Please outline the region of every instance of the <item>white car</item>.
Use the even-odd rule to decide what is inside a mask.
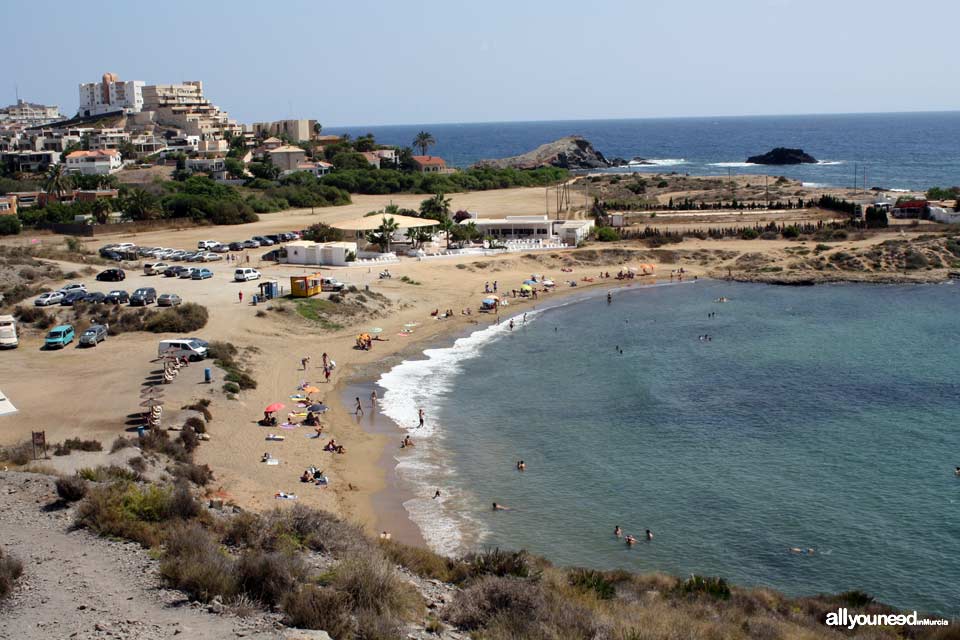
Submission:
[[[243,282],[251,280],[260,279],[262,274],[258,270],[251,268],[239,268],[235,270],[234,280],[238,282]]]
[[[144,275],[155,275],[162,274],[170,265],[164,262],[157,262],[155,263],[148,263],[144,265]]]
[[[128,243],[120,243],[115,246],[113,250],[120,252],[132,250],[136,245],[133,243],[126,242]]]
[[[64,294],[58,290],[53,292],[47,292],[40,295],[35,301],[35,306],[48,306],[58,304],[62,301]]]
[[[85,284],[81,283],[74,283],[63,286],[59,291],[65,295],[77,291],[82,291],[86,292],[86,288]]]
[[[217,241],[211,240],[204,240],[198,242],[197,249],[203,250],[210,249],[219,244],[221,244]]]
[[[222,260],[223,258],[222,256],[216,253],[210,251],[203,253],[202,261],[206,262]]]

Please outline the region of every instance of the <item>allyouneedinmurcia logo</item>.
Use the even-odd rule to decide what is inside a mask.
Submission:
[[[850,614],[846,608],[842,608],[837,611],[828,613],[825,622],[827,626],[843,627],[852,630],[860,626],[949,626],[949,619],[932,619],[926,618],[920,619],[916,610],[910,614]]]

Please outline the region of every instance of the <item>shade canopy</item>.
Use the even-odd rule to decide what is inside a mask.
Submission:
[[[321,403],[317,403],[319,404],[314,404],[308,407],[308,411],[316,413],[322,413],[327,411],[328,407]]]
[[[282,409],[286,406],[282,403],[277,402],[269,405],[263,410],[267,413],[272,413]]]
[[[411,228],[436,226],[440,223],[435,220],[395,214],[377,214],[343,222],[333,223],[330,226],[336,229],[351,231],[369,231],[378,229],[383,223],[384,219],[391,220],[397,224],[399,228]]]

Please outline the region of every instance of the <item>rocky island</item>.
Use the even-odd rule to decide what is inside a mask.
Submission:
[[[605,168],[625,164],[624,160],[610,161],[586,139],[579,136],[568,136],[558,140],[542,145],[527,153],[502,159],[482,160],[476,163],[476,167],[530,169],[551,166],[567,169],[590,169]]]
[[[765,154],[752,156],[745,161],[752,164],[773,165],[789,165],[811,163],[818,163],[816,159],[801,149],[797,149],[778,147]]]

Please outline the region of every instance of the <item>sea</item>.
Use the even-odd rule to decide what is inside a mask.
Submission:
[[[467,167],[482,159],[501,158],[520,154],[567,135],[582,135],[608,158],[643,158],[652,164],[614,169],[620,171],[718,176],[765,173],[784,176],[815,186],[878,188],[885,190],[925,190],[934,186],[960,185],[960,112],[918,113],[723,117],[404,125],[384,126],[331,127],[324,132],[356,136],[371,133],[383,144],[410,146],[418,131],[430,131],[437,143],[428,153],[445,158],[452,166]],[[816,164],[770,167],[747,164],[747,157],[764,153],[776,147],[801,148],[820,161]]]
[[[536,309],[501,313],[501,321],[405,361],[380,376],[381,410],[414,438],[415,448],[396,450],[397,474],[411,494],[404,506],[432,549],[453,555],[490,547],[530,550],[562,565],[721,576],[741,585],[772,587],[793,595],[860,589],[896,607],[960,616],[960,478],[953,474],[960,461],[960,287],[952,283],[936,285],[829,284],[808,288],[701,280],[616,289],[609,303],[603,293],[540,302]],[[612,534],[616,525],[642,540],[631,549]],[[417,426],[417,409],[425,409],[425,426]],[[493,511],[494,501],[511,510]]]

